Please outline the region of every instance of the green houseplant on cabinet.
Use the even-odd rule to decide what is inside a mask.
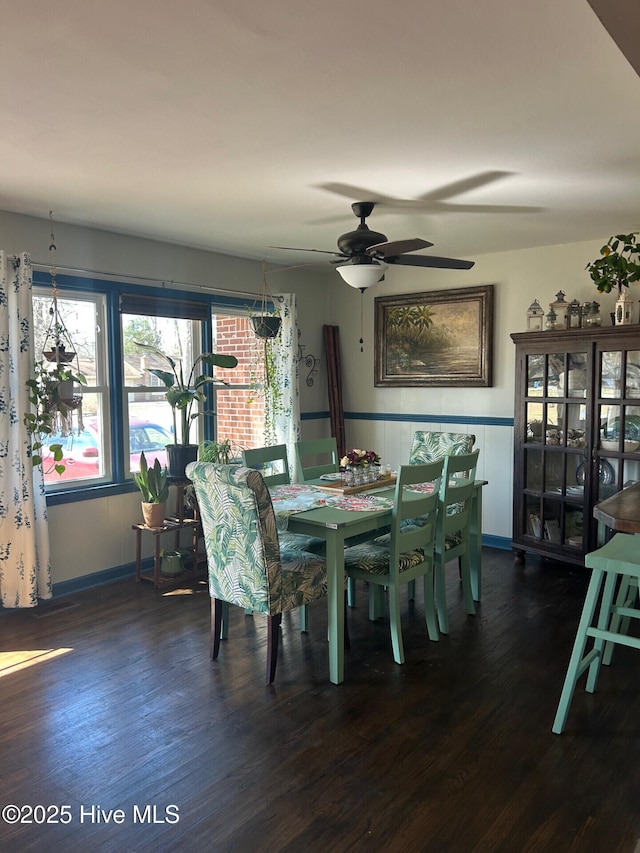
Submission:
[[[172,410],[174,434],[177,442],[172,445],[167,445],[167,456],[170,477],[183,478],[186,464],[197,459],[199,445],[190,443],[190,429],[192,423],[200,414],[196,404],[206,402],[206,397],[203,390],[207,384],[224,384],[210,376],[196,372],[204,365],[229,369],[235,368],[238,363],[236,356],[211,353],[204,353],[196,358],[186,378],[181,364],[177,365],[174,359],[152,345],[135,342],[138,347],[163,359],[170,367],[170,371],[150,368],[149,372],[159,378],[167,389],[165,396]],[[202,414],[216,414],[211,411],[207,411]]]
[[[621,234],[611,237],[607,243],[600,249],[600,257],[586,267],[599,292],[609,293],[613,290],[617,290],[618,294],[622,293],[622,288],[640,280],[640,244],[638,240],[639,232],[627,234]]]
[[[162,526],[166,515],[166,507],[169,495],[168,472],[167,468],[161,466],[159,460],[155,459],[153,467],[149,467],[143,450],[140,457],[140,472],[134,472],[134,480],[142,495],[142,509],[144,521],[147,527],[157,528]]]

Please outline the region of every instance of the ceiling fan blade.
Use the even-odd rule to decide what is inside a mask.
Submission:
[[[437,202],[432,203],[424,202],[422,209],[426,211],[430,211],[435,214],[446,213],[491,213],[495,214],[506,213],[535,213],[542,212],[543,208],[534,206],[473,204]]]
[[[457,269],[466,270],[472,268],[475,262],[471,261],[428,255],[400,255],[397,257],[386,257],[385,262],[391,264],[448,269]]]
[[[396,200],[386,195],[363,188],[338,182],[331,182],[317,185],[318,188],[346,197],[352,200],[361,200],[374,202],[377,204],[387,204],[395,203]]]
[[[322,250],[314,248],[291,247],[275,246],[269,246],[269,248],[278,249],[289,251],[298,251],[320,253],[332,255],[336,257],[344,259],[349,257],[339,252],[328,250]]]
[[[434,201],[442,201],[462,194],[509,176],[513,174],[512,172],[494,170],[480,173],[467,178],[452,182],[434,190],[426,193],[417,197],[417,201],[425,202]]]
[[[433,243],[424,240],[420,238],[411,238],[409,239],[383,242],[370,246],[367,250],[368,254],[385,257],[395,256],[433,246]]]

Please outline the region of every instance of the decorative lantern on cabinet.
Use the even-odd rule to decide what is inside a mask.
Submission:
[[[546,316],[545,321],[545,329],[549,331],[555,330],[558,328],[557,323],[557,318],[554,310],[551,306],[550,309]]]
[[[602,325],[602,317],[600,311],[600,306],[598,302],[594,301],[590,303],[589,311],[585,317],[583,317],[583,327],[598,327]]]
[[[581,306],[577,299],[574,299],[569,305],[569,311],[567,321],[567,328],[581,328]]]
[[[565,294],[561,289],[556,295],[556,300],[550,304],[550,308],[556,313],[556,328],[562,329],[567,327],[567,320],[569,307],[569,303],[565,299]]]
[[[620,287],[619,293],[615,308],[615,325],[628,325],[633,323],[633,303],[628,290],[626,287]]]
[[[537,299],[535,299],[528,308],[527,313],[527,330],[532,331],[541,331],[543,327],[544,312],[542,307]]]

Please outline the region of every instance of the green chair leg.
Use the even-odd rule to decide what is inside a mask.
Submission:
[[[438,617],[439,629],[442,634],[449,634],[449,625],[446,601],[445,582],[445,565],[444,560],[437,560],[435,564],[434,578],[435,588],[435,597]]]
[[[430,640],[435,641],[439,641],[438,623],[436,609],[435,599],[434,580],[432,576],[425,575],[423,579],[423,594],[425,615],[425,619]]]
[[[472,589],[470,558],[468,552],[460,557],[460,573],[466,609],[469,615],[475,615],[476,611]]]
[[[552,728],[552,733],[561,734],[564,728],[578,678],[592,662],[595,650],[590,651],[588,655],[584,654],[588,638],[587,631],[592,621],[603,580],[603,571],[594,569],[587,592],[574,643],[558,707]]]
[[[618,612],[619,608],[632,608],[636,601],[638,596],[638,582],[636,578],[632,578],[628,576],[624,576],[621,581],[618,594],[616,598],[614,613],[611,620],[610,630],[616,633],[628,634],[630,619],[628,616],[623,616]],[[614,643],[609,641],[605,644],[605,648],[602,660],[603,665],[610,665],[612,658]]]
[[[384,613],[384,588],[378,584],[370,583],[369,586],[369,621],[375,621]]]
[[[394,584],[388,587],[389,610],[390,626],[394,659],[396,663],[401,664],[405,663],[405,658],[402,635],[400,608],[400,600],[398,586]]]
[[[347,582],[348,600],[348,607],[356,607],[356,584],[355,579],[349,577]]]

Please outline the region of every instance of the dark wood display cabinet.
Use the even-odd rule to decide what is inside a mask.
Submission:
[[[593,516],[593,505],[640,479],[640,324],[586,329],[515,333],[511,335],[516,347],[514,449],[513,547],[517,563],[523,563],[527,551],[566,562],[584,565],[584,554],[596,548],[603,534]]]

